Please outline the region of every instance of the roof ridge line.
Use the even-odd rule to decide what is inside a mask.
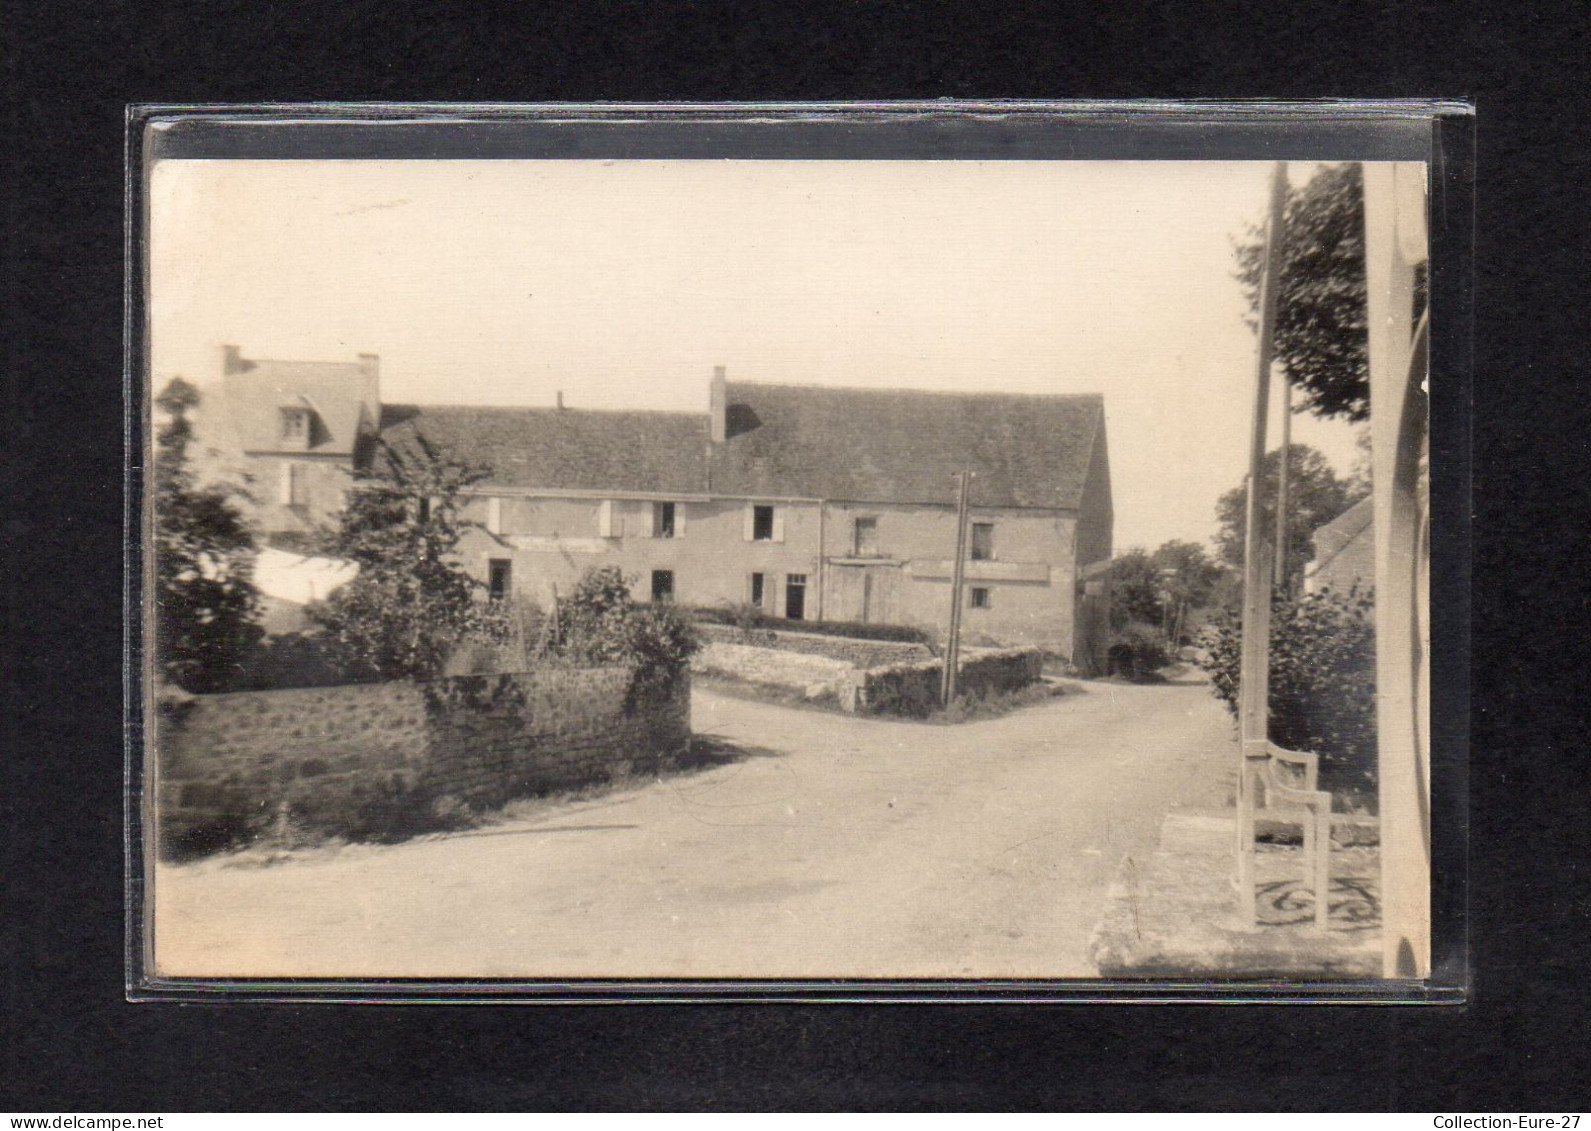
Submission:
[[[705,418],[708,414],[704,411],[638,408],[606,408],[547,405],[479,405],[452,403],[406,402],[384,402],[383,407],[389,409],[442,409],[491,412],[525,412],[606,414],[611,415],[644,415]]]
[[[762,382],[729,380],[726,387],[744,387],[760,389],[785,389],[805,391],[913,394],[929,396],[960,396],[1024,398],[1054,400],[1104,400],[1103,392],[1060,393],[1036,393],[1030,392],[939,389],[928,389],[906,386],[817,385],[781,382]]]

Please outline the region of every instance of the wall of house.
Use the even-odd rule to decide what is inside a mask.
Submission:
[[[204,833],[258,834],[285,813],[301,828],[344,836],[387,836],[424,830],[439,798],[475,808],[636,771],[650,772],[684,749],[689,740],[689,673],[683,666],[640,678],[628,668],[548,668],[520,674],[199,696],[165,703],[158,719],[156,791],[160,837],[167,848]]]
[[[1360,593],[1373,588],[1376,579],[1374,526],[1367,524],[1347,540],[1333,539],[1332,544],[1323,546],[1321,537],[1316,535],[1315,560],[1306,566],[1305,592],[1314,593],[1326,589],[1345,595],[1357,587]]]
[[[1078,512],[1076,535],[1076,561],[1079,575],[1071,662],[1082,674],[1103,674],[1108,666],[1110,596],[1108,575],[1101,571],[1089,577],[1089,566],[1108,562],[1113,552],[1113,508],[1105,433],[1102,425],[1096,436],[1088,478]]]
[[[504,498],[499,505],[500,534],[473,529],[460,544],[460,556],[471,572],[485,581],[490,558],[511,560],[514,592],[544,608],[550,604],[554,587],[565,598],[587,569],[615,565],[633,579],[632,594],[637,601],[651,601],[653,570],[673,570],[675,603],[693,605],[739,604],[749,600],[751,573],[764,573],[764,609],[772,615],[787,615],[785,580],[790,573],[808,576],[805,617],[816,618],[819,514],[817,505],[777,503],[781,541],[753,541],[746,538],[746,515],[751,503],[733,500],[675,501],[675,538],[653,537],[653,505],[651,500],[612,500],[610,537],[600,535],[601,499]],[[481,497],[465,507],[464,516],[485,525],[489,504]]]
[[[825,507],[825,617],[837,620],[864,620],[915,625],[942,635],[948,630],[950,589],[956,540],[954,507],[830,503]],[[1069,654],[1074,642],[1073,618],[1075,518],[1067,511],[973,507],[968,523],[993,523],[993,561],[968,561],[962,621],[964,639],[1039,645]],[[876,518],[879,564],[847,564],[854,551],[854,524],[857,517]],[[974,587],[989,590],[988,608],[972,608]],[[873,575],[870,586],[859,580],[865,572]]]
[[[248,510],[266,536],[282,533],[303,534],[310,533],[339,513],[344,506],[348,489],[352,486],[352,462],[348,457],[301,454],[296,456],[246,455],[241,458],[240,466],[249,479],[249,490],[253,498]],[[290,464],[299,479],[300,504],[286,502],[284,478]]]

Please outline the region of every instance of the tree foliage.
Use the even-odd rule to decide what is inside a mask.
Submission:
[[[1119,632],[1131,623],[1156,625],[1160,623],[1162,601],[1158,574],[1149,551],[1135,547],[1116,556],[1110,564],[1110,613],[1112,629]]]
[[[1300,188],[1289,189],[1285,205],[1274,351],[1286,377],[1303,396],[1298,408],[1324,418],[1340,417],[1356,423],[1369,417],[1368,341],[1362,169],[1358,162],[1324,167]],[[1237,245],[1238,274],[1251,311],[1257,316],[1265,258],[1263,227],[1255,225]]]
[[[181,377],[173,378],[154,402],[166,419],[157,432],[153,472],[156,603],[155,663],[163,676],[184,689],[196,693],[228,689],[239,670],[240,662],[263,634],[259,624],[259,598],[253,583],[255,538],[242,512],[234,503],[235,489],[197,483],[188,454],[194,436],[189,415],[200,403],[199,391]]]
[[[369,469],[357,478],[335,528],[321,533],[320,550],[358,565],[358,575],[308,612],[327,631],[337,651],[350,667],[370,667],[386,679],[429,679],[439,674],[455,648],[470,634],[501,631],[491,609],[476,597],[483,583],[466,572],[453,553],[466,530],[475,525],[460,517],[459,493],[488,476],[489,469],[446,457],[422,439],[412,451],[381,445]]]
[[[1270,739],[1283,747],[1321,755],[1321,787],[1353,794],[1366,804],[1373,804],[1376,776],[1375,660],[1372,594],[1357,589],[1343,595],[1327,590],[1293,599],[1279,597],[1273,602],[1269,650],[1270,664],[1268,694]],[[1228,617],[1206,629],[1204,669],[1211,675],[1212,690],[1236,716],[1240,686],[1241,632],[1237,621]]]
[[[1296,585],[1313,553],[1312,535],[1318,527],[1338,517],[1360,498],[1359,488],[1339,478],[1321,452],[1305,444],[1292,444],[1289,450],[1289,514],[1286,574],[1290,587]],[[1247,491],[1242,483],[1223,494],[1215,506],[1220,526],[1215,540],[1222,561],[1241,569],[1245,547]],[[1279,448],[1265,455],[1262,508],[1267,540],[1274,541],[1280,458]]]
[[[1111,566],[1111,627],[1120,633],[1131,623],[1157,628],[1168,642],[1177,643],[1192,612],[1210,605],[1223,572],[1221,565],[1211,560],[1201,545],[1181,540],[1169,540],[1151,553],[1139,548],[1130,549],[1115,559]]]
[[[582,576],[569,600],[559,610],[560,627],[559,652],[575,662],[594,664],[625,663],[647,669],[685,662],[701,645],[694,627],[670,604],[634,604],[629,581],[617,566],[588,569]]]

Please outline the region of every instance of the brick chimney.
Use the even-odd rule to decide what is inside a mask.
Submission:
[[[380,363],[378,354],[370,353],[361,353],[356,356],[362,375],[372,380],[379,380]]]
[[[239,346],[231,344],[221,345],[222,365],[222,374],[227,375],[242,372],[246,367],[242,358]]]
[[[726,367],[716,365],[710,387],[709,415],[710,419],[710,438],[713,443],[723,443],[727,438],[727,390]]]

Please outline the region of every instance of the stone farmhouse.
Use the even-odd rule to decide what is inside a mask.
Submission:
[[[493,471],[467,498],[463,515],[479,524],[459,548],[466,564],[497,599],[521,595],[545,607],[592,566],[616,565],[635,580],[636,598],[701,606],[750,604],[775,617],[915,625],[943,634],[947,625],[955,543],[955,475],[973,472],[962,629],[967,639],[1043,645],[1087,671],[1103,668],[1108,624],[1105,567],[1112,553],[1112,503],[1102,398],[750,384],[728,381],[722,367],[712,376],[707,414],[563,408],[520,408],[382,404],[377,356],[337,364],[246,359],[231,345],[222,351],[223,387],[238,454],[255,485],[256,518],[267,540],[306,531],[339,511],[353,471],[366,467],[383,445],[401,451],[425,443]]]

